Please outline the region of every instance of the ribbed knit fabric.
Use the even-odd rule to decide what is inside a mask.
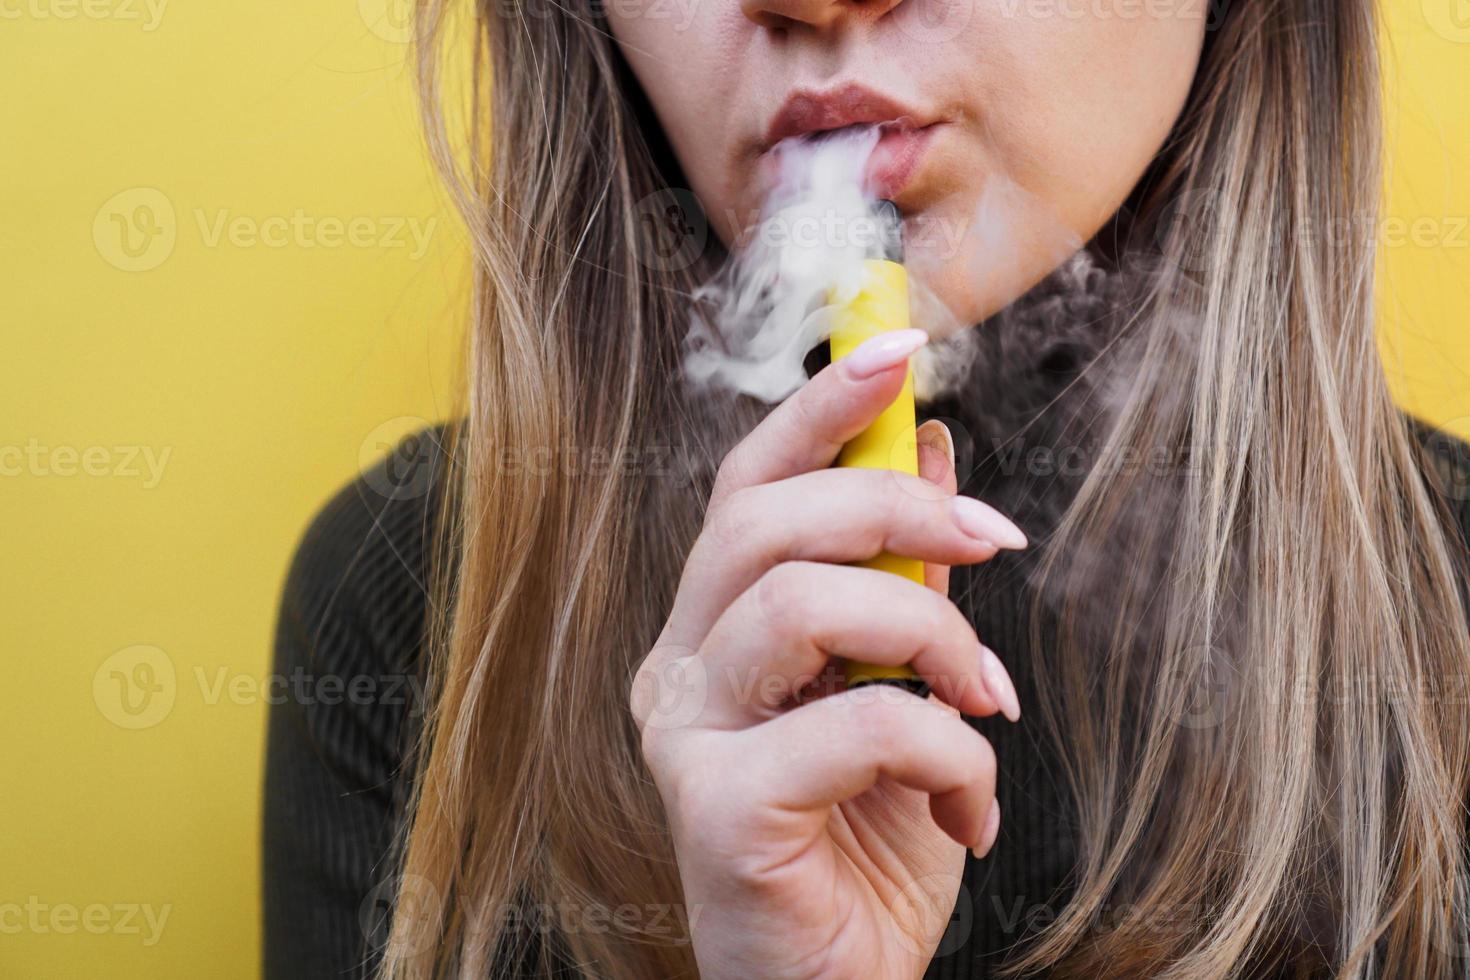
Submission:
[[[388,857],[409,781],[403,749],[423,706],[418,699],[431,535],[436,522],[436,474],[443,470],[436,431],[408,440],[382,465],[345,488],[320,512],[303,539],[286,583],[277,632],[276,670],[293,693],[271,710],[264,815],[264,933],[267,978],[367,977],[391,911]],[[927,975],[934,980],[986,978],[1022,936],[1043,926],[1061,910],[1076,851],[1067,795],[1057,761],[1037,732],[1036,682],[1027,649],[1020,556],[1004,555],[982,567],[955,570],[951,593],[971,616],[981,638],[1006,660],[1024,710],[1019,724],[993,718],[973,722],[994,744],[1001,772],[997,791],[1003,812],[999,841],[985,860],[969,858],[954,918]],[[1036,483],[1013,479],[991,462],[974,469],[975,445],[995,421],[967,417],[959,402],[930,407],[961,435],[960,473],[972,473],[962,489],[999,505],[1033,535],[1042,514]],[[1428,429],[1439,461],[1455,460],[1448,499],[1464,529],[1470,512],[1470,449]]]
[[[370,976],[392,912],[388,857],[411,777],[401,769],[407,743],[422,712],[422,660],[431,544],[439,498],[438,479],[443,456],[434,429],[402,442],[385,461],[337,494],[317,515],[300,544],[286,582],[277,625],[274,674],[289,693],[270,709],[264,811],[264,972],[267,977],[333,978]]]

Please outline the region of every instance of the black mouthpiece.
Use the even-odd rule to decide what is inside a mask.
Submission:
[[[878,202],[875,212],[879,225],[881,252],[883,258],[890,261],[902,262],[904,258],[902,215],[898,207],[894,202],[885,199]]]

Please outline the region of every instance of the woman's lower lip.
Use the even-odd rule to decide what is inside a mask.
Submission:
[[[867,164],[864,176],[870,191],[879,198],[893,199],[900,193],[916,171],[939,123],[916,129],[894,129],[883,132]]]

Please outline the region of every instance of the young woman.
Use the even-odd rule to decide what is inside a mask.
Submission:
[[[472,26],[427,0],[420,16],[429,128],[470,227],[478,268],[463,420],[412,440],[327,507],[302,544],[282,606],[279,671],[342,680],[339,698],[289,698],[272,718],[266,809],[266,959],[272,976],[719,978],[1052,976],[1442,978],[1465,976],[1465,804],[1470,765],[1464,446],[1420,429],[1391,405],[1373,339],[1372,254],[1380,155],[1374,12],[1364,0],[1229,3],[1005,0],[747,0],[726,3],[476,4]],[[824,369],[777,407],[708,396],[677,382],[691,296],[761,206],[763,162],[775,141],[858,124],[883,124],[888,147],[875,179],[905,215],[912,269],[973,334],[974,356],[952,394],[924,403],[920,479],[828,468],[837,450],[892,400],[923,337],[894,334]],[[839,657],[913,666],[934,689],[927,700],[894,689],[843,689],[823,668]],[[472,42],[476,69],[466,145],[452,138],[437,61]],[[927,561],[927,588],[850,565],[885,549]]]

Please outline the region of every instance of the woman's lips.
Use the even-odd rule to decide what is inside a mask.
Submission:
[[[766,128],[762,156],[769,159],[771,150],[792,139],[823,139],[842,131],[869,127],[877,129],[879,137],[865,168],[864,177],[870,191],[879,197],[892,199],[901,192],[917,170],[934,132],[942,123],[897,99],[855,82],[848,82],[823,90],[799,89],[789,94]]]
[[[896,201],[918,167],[939,123],[916,128],[903,125],[880,127],[880,137],[866,165],[864,177],[870,191],[877,197]]]
[[[900,197],[918,169],[930,144],[944,122],[916,125],[905,119],[871,124],[878,131],[878,138],[865,165],[862,177],[866,191],[877,198],[893,200],[902,206]],[[779,168],[776,159],[783,145],[795,139],[820,139],[835,131],[829,130],[787,138],[762,152],[758,170],[764,194],[775,187]]]

